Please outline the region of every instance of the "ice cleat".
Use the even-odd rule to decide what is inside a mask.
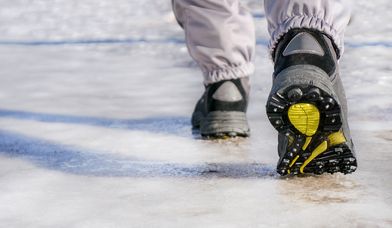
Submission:
[[[212,138],[230,138],[238,136],[246,137],[249,136],[250,132],[246,116],[247,104],[248,104],[249,84],[249,78],[245,76],[245,78],[220,81],[206,86],[206,90],[198,102],[192,116],[192,125],[194,133],[200,133],[203,137]]]
[[[273,77],[273,85],[266,106],[266,111],[270,122],[279,133],[278,138],[278,146],[279,160],[277,166],[277,172],[281,175],[310,173],[314,174],[333,173],[340,172],[346,174],[354,172],[358,166],[347,120],[347,103],[339,73],[338,64],[338,52],[330,38],[321,32],[307,29],[292,29],[281,38],[274,52],[274,59],[275,67]]]

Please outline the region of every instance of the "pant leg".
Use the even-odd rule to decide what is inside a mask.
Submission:
[[[193,59],[199,64],[204,76],[204,84],[208,84],[227,79],[232,79],[250,76],[254,72],[255,38],[255,31],[253,19],[251,15],[239,2],[241,0],[173,0],[173,10],[178,21],[185,31],[185,37],[188,50]]]
[[[323,32],[330,36],[339,50],[338,54],[340,57],[344,50],[344,32],[351,16],[351,0],[264,0],[265,11],[268,22],[268,29],[271,39],[269,47],[272,54],[280,38],[288,31],[293,28],[306,28],[315,29]]]

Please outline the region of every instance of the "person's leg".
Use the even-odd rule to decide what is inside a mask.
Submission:
[[[186,43],[190,54],[200,67],[204,76],[204,82],[206,85],[223,80],[234,79],[250,76],[254,71],[254,66],[253,62],[255,47],[255,30],[251,14],[239,3],[239,0],[202,0],[173,0],[173,10],[179,23],[183,28],[185,32]]]
[[[343,52],[343,42],[344,32],[350,18],[350,1],[346,0],[265,0],[265,9],[271,37],[270,50],[274,63],[273,85],[266,106],[268,116],[271,123],[279,132],[278,143],[279,160],[277,170],[281,175],[304,173],[311,173],[320,174],[326,172],[332,173],[337,172],[350,173],[356,170],[357,163],[347,121],[347,108],[346,99],[339,74],[338,61]]]
[[[208,136],[222,137],[227,135],[232,136],[238,135],[245,136],[249,135],[249,128],[247,124],[245,112],[246,112],[249,88],[248,79],[250,75],[254,72],[255,32],[252,15],[239,3],[239,0],[173,0],[173,10],[178,21],[185,31],[185,37],[188,50],[191,56],[198,64],[203,72],[206,89],[205,93],[196,106],[192,119],[192,124],[195,129],[200,129],[201,135]]]

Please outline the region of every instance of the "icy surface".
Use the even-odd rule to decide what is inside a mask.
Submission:
[[[252,133],[252,138],[226,141],[205,141],[193,136],[190,130],[190,116],[194,105],[203,90],[200,72],[187,53],[181,29],[175,23],[169,0],[142,1],[138,0],[51,0],[15,0],[0,2],[0,227],[308,227],[392,227],[392,79],[391,75],[392,45],[392,2],[387,0],[355,0],[355,14],[346,35],[347,47],[340,65],[350,107],[350,122],[359,160],[359,170],[351,175],[327,175],[298,178],[280,178],[275,174],[276,154],[276,133],[266,120],[264,105],[270,86],[272,67],[265,44],[268,38],[262,4],[258,1],[247,1],[257,21],[257,70],[253,78],[249,116]]]

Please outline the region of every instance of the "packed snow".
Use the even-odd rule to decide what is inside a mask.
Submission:
[[[0,2],[0,227],[251,227],[392,227],[392,65],[392,13],[392,2],[387,0],[355,0],[354,13],[346,34],[346,49],[340,64],[350,109],[350,122],[359,162],[359,169],[351,175],[342,174],[285,178],[280,177],[275,173],[277,134],[267,120],[264,106],[271,84],[272,63],[267,50],[268,35],[261,1],[244,1],[252,10],[257,26],[257,49],[256,72],[252,79],[251,101],[248,114],[252,136],[246,139],[206,141],[191,133],[190,117],[195,103],[203,91],[201,73],[187,53],[181,28],[176,24],[169,0],[142,1],[138,0],[51,0],[14,0]]]

